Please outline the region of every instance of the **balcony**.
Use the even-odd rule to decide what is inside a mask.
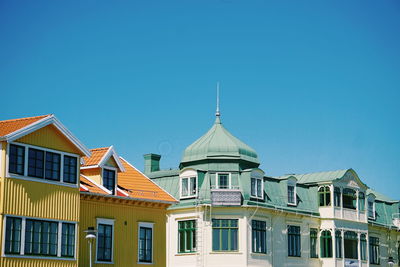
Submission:
[[[241,206],[241,202],[242,198],[240,189],[237,186],[236,188],[232,187],[234,188],[222,189],[212,188],[211,191],[211,201],[213,206]]]

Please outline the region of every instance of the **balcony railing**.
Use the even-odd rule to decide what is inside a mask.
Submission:
[[[211,191],[211,201],[213,206],[240,206],[242,198],[241,193],[239,187],[233,187],[229,188],[225,188],[223,189],[217,188],[212,188]]]

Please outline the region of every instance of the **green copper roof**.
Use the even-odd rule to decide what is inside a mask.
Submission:
[[[209,159],[240,159],[259,164],[258,157],[254,149],[253,149],[235,137],[227,130],[223,127],[218,114],[216,120],[216,121],[210,130],[204,135],[192,144],[186,148],[183,154],[182,163],[195,161]]]
[[[327,171],[323,172],[319,172],[304,174],[291,174],[279,177],[276,178],[281,179],[286,179],[290,177],[294,177],[296,178],[298,183],[306,184],[308,183],[329,182],[338,179],[342,178],[350,169],[343,169],[345,170]]]

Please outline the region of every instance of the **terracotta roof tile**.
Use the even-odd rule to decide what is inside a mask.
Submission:
[[[30,117],[15,119],[0,121],[0,136],[5,136],[16,131],[25,127],[46,117],[47,117],[51,115],[41,115],[43,116]]]
[[[140,198],[144,199],[165,201],[172,202],[176,202],[176,199],[175,199],[160,187],[139,171],[122,158],[120,158],[123,165],[126,171],[118,173],[118,184],[125,189],[128,193],[130,197],[136,198]]]
[[[105,154],[108,151],[109,147],[105,147],[101,148],[91,149],[91,157],[83,157],[84,162],[84,166],[83,164],[82,167],[96,165],[98,165]]]
[[[88,189],[88,192],[101,194],[107,194],[108,196],[108,192],[107,192],[100,187],[96,184],[85,177],[86,176],[80,175],[80,184],[84,186]],[[80,191],[85,191],[87,192],[86,190],[82,190],[82,186]]]

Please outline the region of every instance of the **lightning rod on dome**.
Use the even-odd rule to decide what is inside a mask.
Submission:
[[[219,82],[217,82],[216,93],[217,93],[216,106],[216,116],[219,117],[220,115],[219,100]]]

